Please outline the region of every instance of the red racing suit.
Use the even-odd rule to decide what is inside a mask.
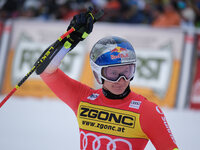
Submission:
[[[149,101],[144,97],[133,92],[130,92],[125,98],[121,99],[114,100],[106,98],[103,93],[101,89],[95,90],[69,77],[58,68],[54,73],[50,74],[42,73],[41,77],[43,80],[55,94],[73,110],[76,115],[79,124],[80,132],[80,140],[81,150],[143,150],[147,144],[150,139],[152,143],[156,149],[161,150],[178,150],[177,146],[174,139],[171,131],[164,115],[161,109],[155,104]]]

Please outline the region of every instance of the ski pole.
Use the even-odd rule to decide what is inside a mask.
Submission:
[[[73,26],[72,28],[59,37],[58,39],[52,46],[48,47],[40,57],[40,59],[35,63],[33,67],[23,78],[12,90],[0,103],[0,109],[4,104],[15,92],[29,77],[41,64],[45,60],[46,60],[47,57],[48,59],[49,54],[52,53],[53,50],[57,48],[65,37],[66,37],[74,31],[75,31],[75,29]],[[102,17],[104,13],[103,10],[99,10],[96,14],[92,15],[94,16],[94,22],[95,22],[100,18]]]
[[[58,39],[54,44],[54,45],[49,47],[44,51],[46,51],[41,58],[32,68],[23,78],[15,87],[16,88],[13,88],[11,92],[2,100],[0,104],[0,109],[3,105],[15,92],[29,77],[41,64],[48,56],[51,52],[52,51],[58,47],[61,42],[64,38],[75,30],[72,26],[72,28],[58,38]]]

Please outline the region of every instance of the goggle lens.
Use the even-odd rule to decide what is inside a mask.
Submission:
[[[102,70],[102,74],[103,78],[105,78],[107,80],[115,82],[119,81],[119,78],[120,80],[122,76],[125,80],[130,80],[134,75],[135,69],[135,65],[133,64],[128,64],[130,65],[126,65],[114,66],[104,67]]]

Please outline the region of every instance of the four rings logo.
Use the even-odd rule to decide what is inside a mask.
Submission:
[[[119,138],[115,139],[113,139],[108,136],[98,136],[92,133],[86,133],[83,131],[80,132],[81,137],[83,134],[83,138],[81,142],[82,146],[82,149],[85,150],[89,147],[88,144],[88,140],[89,142],[88,138],[91,137],[95,138],[94,139],[92,142],[92,148],[93,150],[97,150],[101,149],[102,144],[103,145],[106,145],[107,149],[107,150],[111,150],[111,146],[113,147],[112,150],[118,149],[117,148],[117,144],[119,145],[123,144],[127,145],[128,150],[132,150],[132,144],[127,140]],[[105,138],[108,142],[107,144],[105,141],[103,142],[100,140],[105,140]]]

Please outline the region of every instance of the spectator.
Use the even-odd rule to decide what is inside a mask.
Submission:
[[[101,21],[110,22],[146,24],[151,24],[157,27],[166,27],[184,25],[200,26],[200,4],[199,0],[187,1],[187,6],[185,0],[149,0],[151,1],[143,0],[47,0],[2,0],[0,3],[1,10],[0,11],[0,20],[5,20],[9,18],[16,18],[20,17],[33,18],[38,18],[44,20],[53,19],[70,20],[73,16],[81,11],[85,10],[89,6],[94,5],[94,8],[100,9],[104,9],[105,13],[101,20]]]
[[[121,6],[118,0],[108,0],[104,7],[104,11],[105,13],[103,17],[104,22],[105,21],[112,22],[116,22],[118,19],[120,15],[120,12]]]
[[[195,16],[196,18],[195,13],[191,7],[187,5],[182,11],[181,9],[181,15],[182,19],[181,24],[183,26],[194,26],[195,18]]]
[[[166,27],[179,26],[181,23],[181,18],[177,11],[175,10],[174,6],[170,3],[165,5],[164,4],[163,12],[156,11],[158,12],[156,13],[158,13],[156,18],[155,19],[152,24],[155,27]]]
[[[56,13],[56,19],[60,19],[65,20],[65,21],[70,19],[76,14],[80,11],[72,9],[71,8],[69,3],[64,3],[66,4],[62,4],[58,6],[58,9]]]

